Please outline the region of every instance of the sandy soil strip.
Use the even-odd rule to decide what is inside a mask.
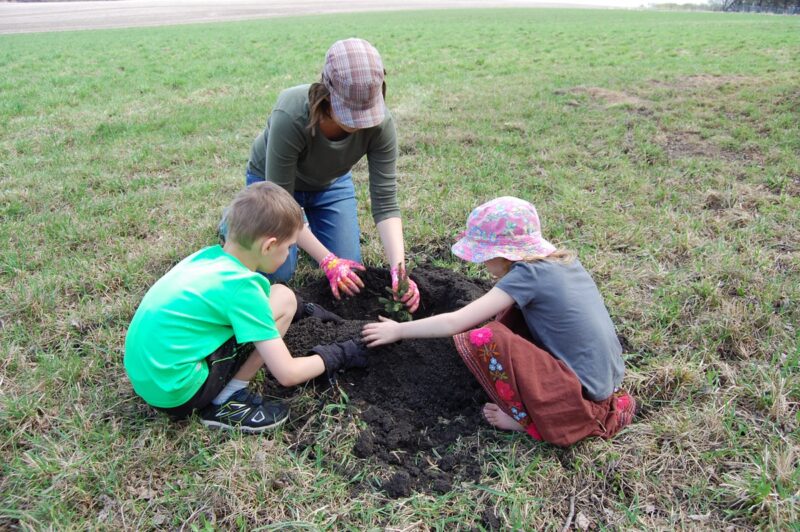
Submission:
[[[6,2],[0,1],[0,34],[116,28],[184,24],[331,13],[459,8],[518,7],[583,7],[600,1],[608,5],[592,7],[613,7],[623,0],[573,0],[569,2],[558,2],[543,0],[494,1],[474,0],[404,0],[400,1],[386,0],[321,0],[317,1],[305,0],[282,1],[276,0],[132,0],[26,3]]]

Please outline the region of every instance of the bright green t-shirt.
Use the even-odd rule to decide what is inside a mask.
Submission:
[[[237,259],[223,250],[220,245],[201,250],[181,261],[151,287],[140,304],[129,327],[126,338],[124,365],[136,393],[153,406],[168,408],[184,404],[198,391],[207,378],[208,369],[204,359],[234,335],[239,343],[269,340],[280,337],[269,304],[270,285],[265,277],[248,269]]]

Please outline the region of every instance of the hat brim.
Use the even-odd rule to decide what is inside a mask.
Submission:
[[[386,108],[382,94],[375,105],[369,108],[361,110],[355,110],[346,106],[341,98],[336,93],[330,92],[330,102],[337,121],[344,126],[355,129],[364,129],[374,127],[381,124],[384,120],[386,115]]]
[[[477,241],[465,235],[455,243],[451,249],[452,253],[460,258],[469,262],[482,263],[495,258],[501,257],[511,261],[520,261],[536,256],[548,256],[556,251],[556,247],[543,238],[507,245]]]

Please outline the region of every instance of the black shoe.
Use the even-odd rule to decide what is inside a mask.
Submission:
[[[201,412],[201,423],[207,426],[228,429],[235,429],[249,433],[259,433],[280,426],[287,420],[289,412],[287,407],[281,402],[264,402],[260,395],[250,393],[245,388],[234,393],[227,401],[220,405],[211,404]]]

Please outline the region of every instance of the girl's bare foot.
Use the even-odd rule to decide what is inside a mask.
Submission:
[[[518,431],[524,431],[524,428],[510,416],[504,412],[494,403],[486,403],[483,408],[482,413],[487,422],[488,422],[495,427],[503,430]]]

